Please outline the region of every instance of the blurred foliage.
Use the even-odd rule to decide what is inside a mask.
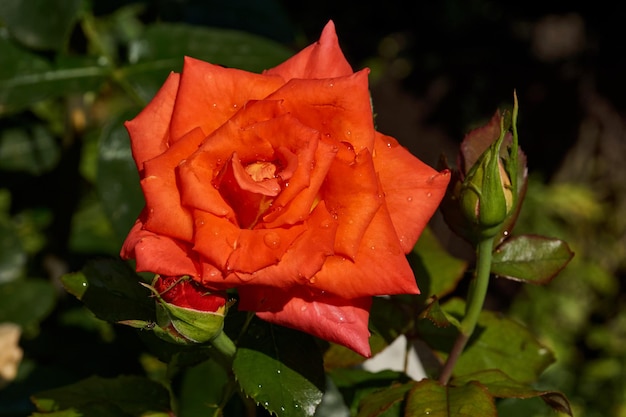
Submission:
[[[320,1],[315,3],[238,0],[225,3],[197,1],[3,0],[0,6],[0,320],[20,324],[23,354],[15,380],[5,385],[0,380],[0,417],[27,416],[35,410],[30,395],[44,408],[66,408],[67,402],[54,389],[99,375],[85,386],[75,386],[77,396],[101,396],[97,389],[122,374],[146,375],[142,380],[118,380],[162,401],[164,392],[152,392],[152,381],[164,381],[167,370],[154,353],[146,353],[143,342],[151,336],[106,323],[61,289],[60,276],[84,268],[88,259],[116,257],[121,241],[143,205],[122,124],[149,100],[170,71],[180,70],[184,53],[225,65],[256,71],[275,65],[291,54],[291,48],[309,43],[329,18],[334,19],[346,54],[355,67],[371,66],[380,129],[397,137],[424,159],[453,147],[471,125],[486,117],[517,88],[521,104],[520,134],[531,166],[532,177],[515,233],[540,233],[566,240],[577,255],[569,266],[545,288],[497,280],[492,304],[527,325],[557,356],[536,388],[557,387],[569,397],[577,417],[626,417],[626,222],[625,143],[623,63],[614,52],[624,14],[624,4],[596,2],[575,8],[568,2],[545,4],[537,8],[486,1],[415,2],[407,7],[393,0],[364,11],[361,3]],[[205,354],[193,352],[175,357],[182,364],[199,364],[174,379],[173,390],[182,393],[179,415],[195,415],[206,399],[197,381],[220,370]],[[452,296],[466,262],[422,254],[411,259],[419,277],[447,267],[444,279],[423,284],[425,295]],[[506,399],[496,402],[501,416],[553,416],[540,400]],[[583,21],[582,40],[573,47],[553,45],[538,31],[559,28],[580,37],[579,19]],[[406,329],[381,326],[373,341],[381,347]],[[346,387],[363,376],[343,374],[337,369],[332,378],[346,399]],[[434,387],[400,384],[387,395],[400,395]],[[328,350],[325,364],[350,361],[342,350]],[[384,308],[387,317],[373,316],[373,325],[389,323],[400,311]],[[408,115],[409,126],[394,123],[393,114]],[[348,394],[364,397],[375,385],[369,376],[367,390]],[[464,252],[451,238],[445,241],[452,251]],[[398,381],[398,375],[381,374],[380,381]],[[234,403],[231,409],[243,413],[244,403]],[[462,387],[478,397],[482,393],[468,385]],[[376,396],[366,406],[377,407]]]

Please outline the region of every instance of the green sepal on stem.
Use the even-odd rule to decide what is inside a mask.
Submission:
[[[165,301],[160,294],[153,286],[141,283],[151,291],[157,300],[156,307],[156,323],[155,328],[161,329],[155,332],[156,335],[168,341],[184,344],[204,343],[210,341],[223,331],[224,317],[227,309],[226,305],[214,312],[198,310],[174,305]]]

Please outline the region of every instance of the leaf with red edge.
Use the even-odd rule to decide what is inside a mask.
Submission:
[[[491,272],[502,277],[535,284],[547,284],[567,265],[574,255],[566,242],[557,239],[531,235],[521,235],[507,240],[494,251],[492,263]]]
[[[566,396],[560,392],[554,391],[537,390],[527,384],[516,381],[508,376],[503,372],[497,369],[488,370],[464,375],[451,381],[451,385],[464,385],[472,381],[478,381],[487,388],[491,395],[498,398],[514,398],[523,399],[539,397],[554,410],[572,416],[573,412]]]

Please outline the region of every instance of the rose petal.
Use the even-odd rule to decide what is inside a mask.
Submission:
[[[288,288],[294,285],[308,284],[308,280],[316,274],[321,268],[328,256],[332,255],[337,227],[337,221],[326,209],[323,201],[319,203],[306,221],[306,230],[290,246],[288,251],[282,255],[279,263],[264,268],[260,268],[247,274],[240,272],[235,275],[240,281],[233,281],[232,285],[237,286],[243,282],[254,281],[255,285],[272,286],[278,288]]]
[[[371,356],[368,325],[371,298],[344,299],[326,294],[318,294],[312,295],[300,288],[294,288],[288,291],[279,291],[273,288],[268,288],[253,286],[240,287],[239,293],[240,297],[239,308],[243,310],[255,311],[258,317],[271,323],[296,329],[313,335],[322,339],[343,345],[366,357]]]
[[[395,139],[378,133],[375,144],[375,151],[374,164],[384,191],[386,203],[396,232],[405,253],[410,252],[415,244],[419,236],[437,209],[447,187],[450,177],[449,171],[438,172],[415,157],[405,148],[399,145]]]
[[[180,85],[173,112],[171,124],[171,137],[175,140],[195,128],[201,128],[206,135],[210,134],[227,121],[249,101],[263,99],[281,86],[284,82],[280,76],[262,75],[236,69],[222,67],[188,57],[186,57],[180,81]]]
[[[279,75],[287,81],[294,78],[301,78],[318,79],[338,77],[353,74],[352,69],[341,51],[333,22],[329,21],[323,30],[321,35],[319,41],[307,47],[294,56],[283,63],[272,69],[265,71],[264,74],[271,75]]]
[[[191,241],[193,233],[192,219],[188,211],[182,207],[176,174],[176,168],[181,161],[196,150],[199,144],[205,137],[200,129],[194,129],[169,148],[162,154],[144,163],[144,171],[145,177],[140,181],[146,201],[146,214],[145,227],[153,232],[187,241]]]
[[[321,269],[309,282],[318,290],[348,298],[354,298],[375,295],[408,294],[415,294],[419,293],[413,272],[400,245],[386,207],[384,203],[379,209],[363,236],[360,248],[353,261],[341,256],[329,256]]]
[[[176,240],[150,232],[150,231],[143,229],[143,224],[139,219],[133,227],[126,238],[121,251],[120,256],[124,259],[136,259],[136,270],[139,272],[150,272],[161,275],[168,276],[185,276],[183,275],[195,276],[199,275],[195,256],[190,246]]]
[[[267,98],[284,101],[284,108],[302,123],[317,130],[324,136],[333,141],[351,143],[357,153],[366,148],[373,150],[374,132],[373,118],[368,85],[368,76],[369,70],[365,69],[344,77],[325,79],[293,79]]]
[[[194,220],[194,245],[193,250],[197,252],[204,258],[202,261],[216,266],[223,271],[226,267],[227,261],[233,251],[237,248],[240,228],[227,219],[210,213],[199,210],[194,210],[193,214]]]
[[[143,171],[143,163],[163,153],[168,148],[169,134],[169,125],[175,99],[179,84],[179,74],[175,73],[171,73],[164,84],[151,101],[134,119],[125,123],[125,125],[131,137],[131,146],[133,157],[140,173]]]
[[[321,197],[326,203],[328,210],[337,216],[339,223],[335,245],[335,252],[354,259],[360,247],[362,238],[374,216],[383,202],[383,196],[378,185],[378,180],[369,150],[365,149],[355,157],[353,152],[347,150],[344,154],[354,157],[353,159],[343,158],[336,158],[329,171],[322,190]]]

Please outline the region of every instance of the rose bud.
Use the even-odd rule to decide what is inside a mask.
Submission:
[[[186,277],[162,277],[157,275],[153,281],[152,286],[148,286],[156,297],[157,319],[156,325],[160,330],[155,332],[160,337],[166,340],[184,344],[209,342],[222,332],[224,319],[228,306],[226,294],[222,292],[209,292],[200,285]]]
[[[444,218],[453,231],[473,244],[485,238],[499,236],[498,242],[507,236],[515,223],[527,182],[527,172],[525,155],[518,146],[516,126],[517,110],[517,99],[515,99],[512,117],[505,113],[497,112],[487,124],[468,133],[461,144],[458,160],[459,169],[453,171],[452,178],[441,207]],[[448,168],[447,163],[443,161],[442,167]]]
[[[511,188],[511,181],[500,159],[500,150],[506,131],[501,127],[500,137],[483,153],[477,162],[470,170],[462,184],[459,195],[459,200],[462,212],[469,221],[476,225],[482,237],[493,237],[498,231],[500,226],[508,216],[513,206],[513,194]]]

